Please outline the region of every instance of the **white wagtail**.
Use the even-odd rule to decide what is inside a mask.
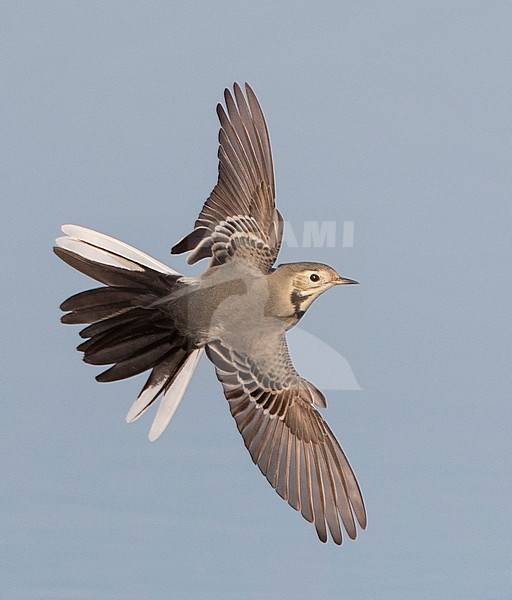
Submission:
[[[64,324],[89,324],[79,334],[85,341],[78,346],[87,364],[112,366],[95,378],[101,382],[120,380],[150,370],[148,380],[127,415],[128,423],[138,419],[157,399],[161,399],[148,439],[156,440],[170,422],[204,349],[213,364],[233,416],[254,462],[282,498],[314,525],[321,541],[327,541],[327,528],[336,544],[342,543],[340,520],[350,538],[356,538],[355,519],[363,530],[367,524],[364,504],[355,476],[338,442],[314,406],[326,408],[325,396],[312,384],[298,375],[288,353],[285,333],[299,321],[314,300],[332,286],[357,283],[340,276],[331,266],[309,262],[275,265],[282,239],[283,220],[275,205],[274,177],[270,141],[262,110],[251,87],[245,86],[246,95],[236,83],[233,94],[225,90],[226,111],[220,104],[216,110],[220,121],[218,182],[203,207],[192,232],[172,248],[172,254],[190,252],[188,264],[209,257],[209,267],[201,277],[186,277],[129,245],[91,230],[72,225],[62,226],[64,237],[58,238],[55,253],[68,264],[104,285],[72,296],[61,305]]]

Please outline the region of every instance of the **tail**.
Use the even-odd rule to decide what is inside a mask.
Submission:
[[[135,421],[161,396],[161,402],[149,433],[149,440],[154,441],[163,433],[177,408],[197,365],[202,349],[192,348],[187,338],[178,333],[169,315],[160,310],[157,301],[170,294],[183,284],[178,281],[182,276],[169,267],[122,242],[88,229],[73,225],[63,225],[62,230],[65,236],[58,238],[54,252],[69,265],[105,285],[72,296],[62,303],[60,308],[68,313],[60,319],[67,324],[90,324],[79,333],[86,340],[76,348],[84,354],[84,362],[95,365],[114,365],[96,377],[101,383],[120,380],[151,370],[148,380],[126,416],[127,423]]]

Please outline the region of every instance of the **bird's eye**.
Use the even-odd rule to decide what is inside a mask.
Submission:
[[[318,282],[320,279],[319,275],[315,273],[312,273],[310,276],[310,280],[314,282]]]

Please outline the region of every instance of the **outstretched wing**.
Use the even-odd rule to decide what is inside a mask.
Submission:
[[[206,346],[207,354],[215,366],[218,379],[222,384],[233,417],[253,460],[279,495],[310,522],[314,523],[319,537],[323,542],[327,541],[327,527],[335,544],[342,544],[341,521],[349,537],[355,540],[356,530],[354,515],[361,528],[366,528],[366,514],[360,490],[351,467],[333,434],[313,405],[326,406],[322,394],[311,384],[296,373],[289,357],[284,336],[275,340],[275,348],[267,349],[268,360],[263,356],[256,361],[227,348],[217,341]]]
[[[234,97],[227,88],[224,95],[227,112],[219,103],[217,111],[221,126],[219,134],[219,172],[217,184],[204,205],[193,231],[172,248],[171,252],[175,254],[191,251],[188,262],[192,264],[204,258],[211,257],[213,266],[233,260],[241,263],[247,268],[267,272],[275,262],[282,239],[283,221],[275,206],[275,190],[272,157],[269,137],[262,110],[251,87],[245,83],[246,98],[239,86],[234,83]]]

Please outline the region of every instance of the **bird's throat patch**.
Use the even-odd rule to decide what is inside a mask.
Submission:
[[[305,299],[300,293],[295,290],[291,293],[290,299],[294,309],[294,314],[297,319],[301,319],[304,315],[306,311],[301,308],[303,302]]]

